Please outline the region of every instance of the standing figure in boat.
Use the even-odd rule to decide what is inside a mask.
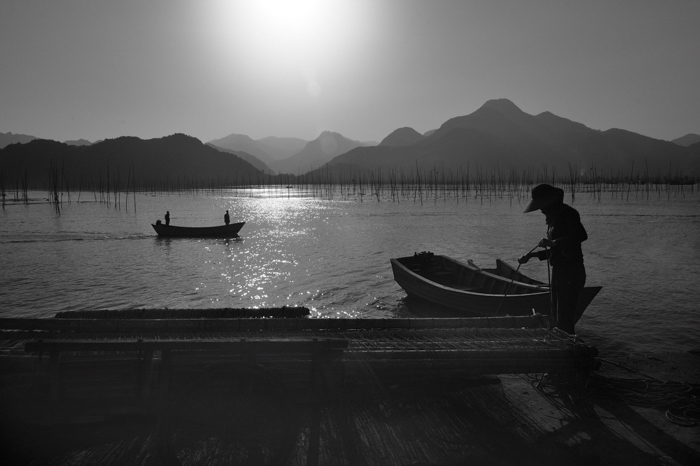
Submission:
[[[519,259],[519,263],[525,264],[531,257],[549,261],[552,267],[552,320],[556,327],[570,334],[575,334],[574,319],[578,298],[585,284],[586,278],[581,243],[589,237],[581,222],[579,213],[573,208],[563,203],[564,191],[548,184],[540,184],[533,188],[531,201],[524,210],[525,214],[539,209],[546,217],[547,237],[542,239],[539,244],[544,250],[526,254]]]
[[[230,221],[229,211],[227,209],[226,212],[224,216],[224,220],[226,225],[229,225]]]
[[[170,216],[169,211],[166,211],[165,218],[165,225],[168,226],[169,226],[170,220]]]

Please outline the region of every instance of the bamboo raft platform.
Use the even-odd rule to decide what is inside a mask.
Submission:
[[[126,421],[131,437],[139,437],[140,446],[114,445],[110,460],[93,451],[91,459],[102,464],[119,464],[116,451],[128,452],[128,464],[198,464],[203,450],[221,460],[210,464],[360,464],[370,464],[359,446],[381,440],[367,437],[355,423],[393,387],[408,390],[443,389],[493,383],[492,375],[561,372],[575,374],[596,370],[596,350],[561,332],[547,329],[543,316],[482,318],[405,319],[211,318],[155,318],[151,312],[113,318],[110,312],[91,319],[69,315],[46,319],[0,318],[1,410],[5,436],[10,429],[16,446],[11,452],[20,456],[38,442],[44,442],[57,427],[78,436],[89,425],[113,426]],[[64,446],[51,449],[48,463],[67,453]],[[337,455],[346,460],[329,461]],[[374,464],[401,464],[381,461]]]

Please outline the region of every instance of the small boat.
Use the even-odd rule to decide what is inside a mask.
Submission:
[[[161,223],[151,224],[159,237],[201,237],[224,238],[233,238],[238,237],[238,233],[246,222],[239,222],[225,225],[206,227],[186,227],[169,225],[167,226]]]
[[[471,261],[464,263],[446,256],[423,252],[406,257],[390,259],[395,280],[406,292],[408,296],[430,304],[430,308],[418,309],[420,313],[425,314],[449,317],[524,315],[535,313],[550,315],[550,300],[549,285],[526,276],[502,261],[498,260],[495,269],[483,269],[477,266]],[[575,318],[576,323],[586,308],[603,287],[585,287],[580,295]]]

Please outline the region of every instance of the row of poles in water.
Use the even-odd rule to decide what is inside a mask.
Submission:
[[[109,164],[105,175],[85,179],[81,174],[77,183],[71,182],[61,166],[52,161],[49,168],[48,183],[34,188],[48,192],[46,200],[52,203],[59,214],[63,200],[72,201],[71,193],[76,194],[79,203],[83,194],[92,195],[91,201],[103,203],[121,208],[124,194],[124,206],[128,208],[130,193],[136,209],[136,193],[152,194],[208,194],[249,195],[255,190],[279,191],[287,194],[331,198],[338,196],[345,199],[355,198],[362,202],[366,199],[398,201],[409,200],[420,202],[439,199],[500,198],[520,199],[528,197],[533,186],[545,182],[560,186],[574,198],[577,193],[586,193],[600,199],[604,193],[610,193],[612,197],[640,197],[685,195],[686,191],[693,193],[698,182],[694,176],[652,176],[631,173],[627,176],[599,173],[594,168],[583,174],[570,167],[568,177],[555,176],[554,170],[549,174],[546,166],[540,171],[528,170],[519,175],[513,169],[506,174],[497,169],[491,172],[478,169],[472,174],[468,171],[437,170],[423,171],[416,168],[407,173],[401,170],[381,170],[350,173],[333,173],[330,167],[301,176],[267,174],[205,180],[199,180],[192,177],[152,179],[137,183],[133,166],[128,167],[125,181],[118,167],[110,175]],[[0,171],[0,195],[4,204],[9,196],[13,202],[29,202],[30,184],[27,169],[9,179],[12,184],[8,186],[5,173]]]

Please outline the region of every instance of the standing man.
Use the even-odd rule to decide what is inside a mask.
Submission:
[[[169,227],[170,217],[169,211],[166,211],[165,218],[165,225]]]
[[[574,323],[578,298],[585,284],[586,278],[581,243],[588,238],[587,233],[581,222],[579,213],[573,208],[563,203],[564,191],[548,184],[539,184],[532,189],[532,199],[524,211],[526,213],[539,210],[546,216],[547,236],[540,241],[539,246],[547,249],[523,255],[519,260],[520,265],[535,257],[541,260],[549,260],[552,267],[552,322],[558,328],[570,334],[575,334]]]
[[[229,225],[230,221],[229,211],[227,209],[226,212],[224,216],[224,220],[226,225]]]

